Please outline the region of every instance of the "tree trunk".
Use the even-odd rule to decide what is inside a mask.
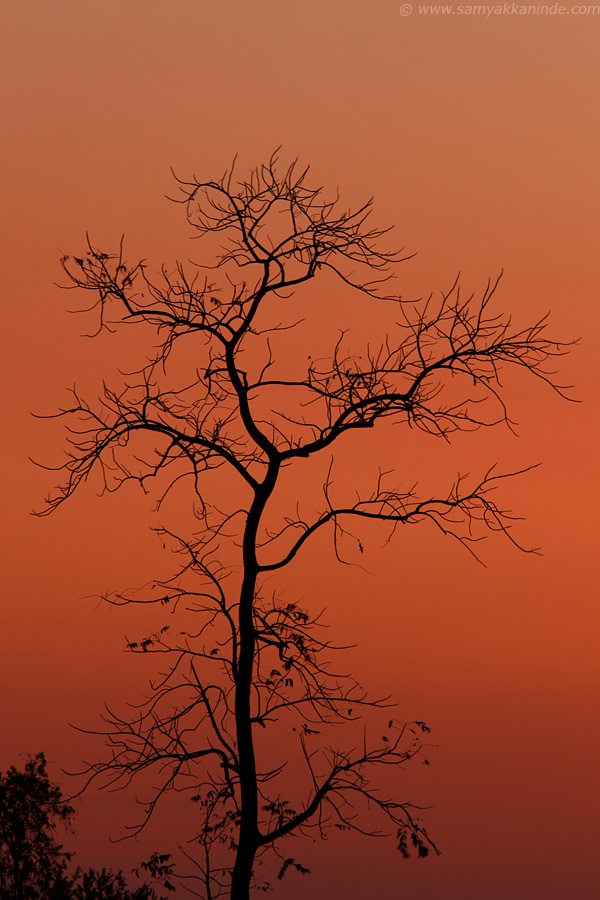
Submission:
[[[257,571],[250,572],[246,569],[240,599],[239,623],[240,643],[235,699],[235,707],[241,802],[241,814],[238,845],[231,883],[231,900],[249,900],[250,884],[258,840],[258,806],[256,768],[251,721],[250,696],[254,661],[255,640],[252,611]]]
[[[256,557],[256,537],[262,513],[275,484],[278,466],[272,464],[263,483],[257,491],[246,522],[243,543],[243,560],[244,574],[240,595],[239,618],[239,648],[235,695],[235,712],[240,785],[241,812],[238,844],[231,882],[231,900],[249,900],[251,880],[255,857],[259,844],[258,817],[258,793],[252,725],[251,698],[256,642],[253,614],[258,568]]]

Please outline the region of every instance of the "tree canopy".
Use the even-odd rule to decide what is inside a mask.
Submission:
[[[333,828],[376,834],[387,823],[403,856],[413,849],[423,857],[434,845],[410,802],[378,791],[371,778],[382,767],[399,767],[421,753],[427,725],[390,718],[387,699],[371,699],[355,680],[331,666],[335,645],[324,636],[320,610],[281,595],[276,579],[313,544],[329,535],[335,557],[347,562],[342,543],[352,533],[361,552],[360,528],[371,522],[386,523],[393,537],[405,525],[429,522],[470,549],[488,531],[511,536],[511,516],[496,498],[501,481],[517,473],[500,473],[492,463],[474,478],[461,473],[442,492],[417,486],[417,478],[376,470],[369,492],[335,476],[338,446],[388,421],[448,442],[454,434],[510,423],[501,376],[508,367],[536,377],[559,391],[547,363],[565,349],[546,335],[546,318],[520,327],[495,307],[497,282],[489,282],[479,297],[462,294],[458,281],[437,300],[407,301],[393,292],[391,278],[403,255],[383,249],[386,231],[370,226],[371,203],[350,211],[308,184],[306,172],[295,163],[283,169],[276,156],[238,180],[232,167],[217,181],[178,181],[188,223],[207,251],[201,262],[178,263],[153,275],[144,261],[127,262],[123,241],[116,253],[99,250],[89,238],[85,252],[61,260],[71,287],[91,294],[99,331],[139,325],[151,344],[146,364],[90,402],[74,388],[71,401],[59,414],[68,418],[69,443],[63,481],[49,497],[46,513],[57,509],[89,480],[99,477],[102,490],[113,491],[132,481],[156,496],[159,510],[174,488],[187,488],[196,523],[190,532],[161,523],[157,533],[181,560],[172,577],[151,579],[144,592],[119,591],[106,597],[112,604],[155,603],[175,612],[178,622],[127,643],[133,653],[155,653],[163,666],[146,699],[132,713],[109,712],[102,732],[110,752],[88,774],[123,786],[145,773],[154,779],[144,821],[153,814],[167,790],[188,791],[198,808],[197,851],[190,854],[204,900],[225,896],[246,900],[256,882],[256,859],[270,850],[279,858],[279,874],[305,868],[280,849],[285,838],[312,830],[323,838]],[[327,354],[317,353],[302,327],[304,289],[321,287],[323,305],[333,284],[348,292],[349,302],[386,308],[390,326],[377,343],[361,342],[341,323]],[[292,801],[286,766],[288,747],[277,757],[277,727],[296,738],[297,770],[303,772],[304,796]],[[356,739],[355,722],[373,707],[387,717],[383,735]],[[318,471],[321,505],[311,506],[308,488]],[[298,485],[292,497],[281,487],[291,469]],[[307,470],[309,458],[322,466]]]
[[[61,788],[49,779],[44,752],[26,759],[22,769],[12,766],[4,773],[0,773],[0,897],[4,900],[159,900],[152,886],[146,883],[130,889],[122,872],[115,873],[104,868],[100,872],[91,868],[84,872],[78,868],[73,875],[67,871],[73,855],[57,842],[57,829],[62,825],[70,830],[75,807],[63,799]]]
[[[11,765],[5,774],[0,774],[0,895],[7,900],[33,900],[37,898],[49,898],[57,885],[62,883],[70,856],[56,840],[57,825],[61,823],[68,826],[74,812],[73,807],[63,802],[61,789],[51,782],[47,773],[44,753],[38,753],[26,761],[22,771]]]

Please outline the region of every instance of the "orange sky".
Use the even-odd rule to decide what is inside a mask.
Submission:
[[[346,896],[448,900],[592,898],[598,890],[598,622],[596,544],[599,306],[598,301],[600,16],[438,16],[401,15],[393,2],[225,2],[137,0],[22,0],[5,4],[2,14],[4,118],[2,267],[6,429],[3,443],[4,575],[0,771],[25,753],[46,749],[56,776],[99,748],[70,729],[67,722],[93,726],[104,699],[136,698],[145,681],[141,665],[122,654],[122,634],[135,627],[133,614],[98,608],[93,594],[145,580],[156,550],[144,501],[133,494],[101,501],[86,491],[48,520],[28,516],[52,485],[52,475],[32,467],[26,457],[58,462],[63,440],[60,425],[30,418],[30,411],[52,412],[74,382],[93,387],[98,376],[123,364],[126,341],[92,343],[79,338],[87,323],[64,312],[76,298],[57,289],[59,254],[80,251],[86,228],[99,246],[113,247],[125,231],[129,257],[147,256],[155,265],[191,254],[181,209],[163,199],[173,189],[169,166],[182,176],[217,177],[239,151],[241,169],[260,161],[281,143],[284,155],[312,165],[314,181],[340,190],[348,204],[375,196],[375,224],[395,226],[393,241],[418,256],[402,267],[398,290],[412,297],[449,287],[459,269],[466,289],[478,291],[503,268],[498,304],[524,323],[551,309],[553,335],[583,341],[561,365],[561,378],[584,404],[567,404],[529,379],[512,384],[508,395],[521,437],[497,432],[462,438],[451,448],[397,445],[388,433],[363,451],[427,483],[428,472],[480,469],[497,460],[507,469],[541,461],[544,466],[503,488],[505,503],[526,518],[515,530],[523,543],[543,547],[543,557],[520,555],[506,542],[490,539],[482,551],[486,569],[426,529],[413,529],[383,551],[375,538],[367,541],[370,576],[330,565],[317,591],[304,566],[293,573],[299,593],[326,602],[343,639],[361,643],[349,657],[360,681],[401,701],[399,715],[428,721],[437,747],[428,770],[406,768],[401,785],[409,798],[434,806],[426,818],[443,854],[439,859],[403,864],[389,842],[306,848],[312,880],[284,882],[285,898]],[[118,837],[123,798],[89,796],[81,806],[76,835],[81,864],[133,866],[143,856],[139,845],[107,843],[107,833]],[[178,813],[173,807],[147,843],[168,840]]]

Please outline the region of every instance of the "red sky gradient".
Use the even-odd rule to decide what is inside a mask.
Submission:
[[[385,549],[375,533],[366,536],[368,574],[329,563],[316,580],[307,563],[293,571],[293,590],[318,606],[325,604],[342,641],[360,642],[348,662],[364,685],[397,698],[400,717],[423,719],[432,727],[431,767],[407,767],[400,780],[403,796],[432,807],[425,816],[442,856],[404,864],[390,842],[339,842],[293,850],[313,871],[309,881],[291,875],[274,895],[289,900],[375,897],[414,900],[551,900],[598,897],[599,625],[597,558],[599,276],[600,16],[451,16],[401,15],[393,2],[209,2],[186,0],[22,0],[5,4],[1,17],[4,109],[2,277],[4,346],[3,567],[0,771],[23,754],[46,750],[55,779],[99,751],[98,743],[78,735],[67,723],[95,727],[104,700],[137,699],[148,675],[140,661],[123,654],[123,634],[134,634],[140,616],[98,607],[95,594],[147,580],[158,555],[147,501],[133,491],[101,501],[88,489],[48,520],[29,516],[53,485],[52,474],[33,467],[27,457],[58,463],[63,445],[62,426],[29,416],[56,410],[75,381],[91,394],[100,377],[130,363],[126,339],[85,341],[88,320],[65,313],[78,299],[57,288],[60,254],[80,252],[87,228],[98,246],[113,248],[124,231],[128,258],[144,256],[154,265],[194,255],[182,210],[164,199],[174,188],[169,166],[181,176],[218,177],[238,152],[241,173],[282,144],[282,157],[312,165],[312,181],[340,191],[348,205],[375,197],[374,223],[395,226],[390,243],[418,255],[401,268],[397,289],[408,298],[448,289],[460,269],[464,290],[479,292],[504,268],[497,304],[525,324],[551,309],[553,337],[583,340],[560,365],[560,378],[583,403],[570,405],[530,378],[507,379],[507,395],[520,437],[499,430],[459,438],[451,447],[417,442],[392,429],[357,447],[361,465],[395,465],[408,482],[484,469],[495,460],[506,470],[541,461],[542,467],[502,487],[502,500],[525,519],[514,528],[520,542],[543,549],[543,557],[520,554],[506,541],[491,539],[480,549],[485,568],[425,527],[410,529]],[[168,849],[183,813],[174,803],[140,842],[111,845],[132,805],[121,796],[90,794],[81,804],[75,841],[81,865],[133,867],[147,846]],[[332,326],[345,310],[334,296],[321,315]]]

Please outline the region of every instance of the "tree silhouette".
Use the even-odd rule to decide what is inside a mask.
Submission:
[[[11,766],[5,774],[0,773],[0,896],[6,900],[48,900],[64,881],[64,875],[70,856],[56,840],[56,825],[61,822],[68,825],[74,811],[71,806],[63,802],[60,788],[50,782],[46,769],[46,760],[42,752],[26,760],[23,771]]]
[[[204,900],[225,896],[246,900],[254,884],[258,857],[271,850],[280,857],[280,878],[288,868],[305,869],[281,850],[283,837],[314,829],[323,837],[333,828],[380,833],[377,815],[391,825],[403,856],[412,848],[422,857],[434,846],[410,804],[378,792],[371,779],[374,769],[400,766],[422,751],[425,723],[401,724],[386,714],[386,733],[375,741],[352,726],[370,708],[383,709],[389,702],[370,698],[354,679],[331,668],[333,647],[322,631],[321,613],[286,599],[272,584],[303,552],[307,544],[330,534],[336,558],[348,561],[352,523],[385,522],[393,535],[399,526],[428,521],[469,548],[487,531],[510,535],[511,516],[494,500],[499,483],[517,473],[498,473],[493,466],[475,480],[460,474],[442,495],[392,483],[392,474],[379,472],[366,495],[336,481],[333,452],[361,432],[389,420],[447,441],[453,434],[510,422],[502,396],[500,372],[510,365],[542,379],[559,392],[546,363],[565,349],[547,337],[545,318],[523,328],[492,308],[497,283],[489,283],[481,296],[464,298],[457,283],[437,301],[407,302],[391,292],[390,279],[401,256],[381,248],[385,232],[369,225],[370,203],[349,212],[306,184],[307,173],[294,164],[281,171],[276,156],[237,182],[232,167],[219,181],[177,181],[189,223],[206,248],[205,263],[178,264],[152,277],[144,262],[127,263],[122,244],[116,253],[101,252],[89,239],[86,253],[61,260],[71,286],[93,293],[99,331],[138,323],[144,338],[159,337],[145,365],[90,404],[73,388],[71,403],[59,413],[70,421],[64,481],[48,499],[44,514],[56,509],[96,472],[106,492],[136,480],[146,492],[155,484],[158,508],[183,486],[194,504],[195,526],[188,533],[162,524],[157,533],[182,559],[172,577],[152,581],[143,592],[127,591],[107,596],[111,604],[160,603],[181,617],[177,631],[169,626],[127,646],[134,653],[157,653],[164,664],[145,701],[126,716],[109,711],[102,731],[111,753],[87,772],[123,786],[142,773],[151,773],[155,789],[146,807],[143,825],[168,790],[188,790],[198,807],[198,851],[190,852]],[[319,357],[308,342],[298,360],[304,292],[314,282],[327,294],[337,283],[358,303],[385,305],[391,324],[381,343],[354,352],[342,328],[327,356]],[[274,734],[278,722],[284,736],[293,729],[303,769],[286,782],[285,762],[294,750],[285,737],[278,755]],[[316,470],[322,490],[321,508],[312,508],[308,487]],[[348,725],[348,745],[331,745],[332,726]],[[307,792],[298,803],[288,798],[303,785]],[[290,492],[290,469],[298,480]]]
[[[98,871],[91,868],[85,872],[78,869],[68,887],[68,900],[157,900],[157,896],[153,888],[146,883],[133,889],[129,888],[122,872],[115,873],[104,868]]]
[[[67,873],[68,864],[73,856],[56,841],[56,829],[59,822],[70,828],[75,809],[63,799],[61,788],[50,781],[46,768],[46,761],[43,752],[27,759],[22,772],[12,765],[5,774],[0,773],[0,897],[4,900],[159,900],[152,886],[146,883],[130,890],[123,875],[103,868],[100,872],[90,868],[86,873],[79,869],[72,876]],[[145,864],[145,868],[164,882],[163,871]]]

